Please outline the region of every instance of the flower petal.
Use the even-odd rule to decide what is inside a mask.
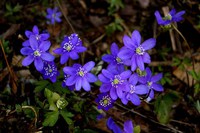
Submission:
[[[87,78],[82,78],[82,85],[84,90],[86,91],[90,91],[91,89],[89,82],[85,79]]]
[[[114,59],[113,55],[109,54],[105,54],[107,55],[102,56],[102,60],[108,63],[110,63],[114,62],[115,59]]]
[[[29,41],[30,45],[33,50],[37,50],[38,48],[38,43],[35,37],[36,36],[31,35],[33,36],[30,36]]]
[[[119,50],[119,49],[116,43],[112,43],[111,47],[111,51],[112,55],[116,56],[118,54]]]
[[[137,94],[144,95],[142,94],[147,94],[148,92],[148,87],[145,85],[139,85],[135,86],[135,93]]]
[[[38,71],[41,71],[43,69],[44,65],[44,64],[41,58],[37,57],[36,59],[35,57],[34,64],[35,66]]]
[[[110,95],[113,100],[116,100],[118,98],[116,93],[116,89],[113,87],[111,87],[110,91]]]
[[[34,34],[30,31],[26,30],[25,33],[26,37],[28,38],[32,35]]]
[[[70,58],[74,60],[78,59],[79,57],[79,56],[76,52],[72,51],[69,53]]]
[[[123,41],[124,45],[129,49],[133,50],[137,47],[136,46],[133,41],[129,36],[125,35],[124,34]]]
[[[22,55],[29,55],[34,52],[33,51],[30,47],[23,47],[20,51]]]
[[[104,70],[103,68],[102,73],[106,78],[110,79],[114,77],[114,75],[107,70],[105,68]]]
[[[138,80],[138,75],[135,73],[131,75],[129,79],[129,83],[135,86],[137,84]]]
[[[134,55],[131,59],[131,71],[135,71],[137,67],[136,61],[136,57]]]
[[[156,39],[152,38],[149,39],[145,41],[141,44],[144,49],[144,50],[148,50],[154,47],[156,43]]]
[[[39,30],[37,26],[35,25],[32,30],[34,34],[39,34]]]
[[[122,98],[123,94],[121,87],[119,88],[120,87],[116,88],[117,96],[120,98]]]
[[[58,54],[63,54],[63,48],[58,48],[52,51],[55,53]]]
[[[78,53],[79,53],[83,52],[87,50],[87,48],[83,46],[77,46],[77,48],[76,46],[74,50]]]
[[[159,12],[160,11],[156,11],[154,14],[156,17],[157,21],[159,25],[163,25],[165,21],[163,20]]]
[[[132,34],[132,38],[131,38],[135,46],[138,47],[140,45],[141,41],[141,36],[138,30],[134,30]]]
[[[151,82],[156,82],[160,80],[163,76],[163,75],[164,74],[160,73],[158,74],[157,74],[151,77]]]
[[[133,133],[133,125],[131,120],[127,120],[129,121],[125,121],[124,126],[124,133]]]
[[[42,33],[44,34],[40,34],[40,40],[44,41],[45,40],[46,40],[51,36],[47,33]]]
[[[152,86],[153,89],[157,91],[163,91],[164,90],[162,85],[155,83],[153,83]]]
[[[74,67],[69,67],[67,66],[63,68],[63,70],[65,74],[74,75],[76,74],[76,69],[72,68]]]
[[[29,40],[27,40],[23,42],[22,45],[25,46],[30,46]]]
[[[145,52],[142,57],[142,58],[144,62],[145,63],[149,63],[147,64],[151,63],[151,58],[148,53]]]
[[[78,77],[76,81],[75,86],[76,90],[79,91],[81,89],[82,81],[81,77]]]
[[[125,71],[120,74],[121,79],[126,79],[130,77],[132,72],[130,70],[126,70],[128,71]]]
[[[71,86],[75,84],[77,77],[78,76],[72,75],[74,76],[70,76],[69,79],[68,77],[65,83],[67,86]]]
[[[90,81],[92,83],[97,81],[97,77],[91,73],[87,73],[86,76],[86,77],[89,83]]]
[[[135,105],[137,106],[140,105],[141,102],[139,96],[135,94],[132,94],[130,97],[131,102]]]
[[[111,81],[102,74],[99,74],[98,77],[101,82],[105,83],[109,83]]]
[[[45,52],[41,54],[41,58],[46,61],[52,61],[56,58],[54,56],[49,53],[47,53]]]
[[[69,57],[69,53],[67,52],[62,55],[61,56],[60,63],[62,64],[66,63]]]
[[[51,44],[50,41],[42,41],[40,45],[39,44],[39,49],[44,52],[48,50],[49,49]]]
[[[132,57],[134,53],[133,51],[125,47],[124,47],[119,51],[118,56],[120,59],[124,60],[128,59]]]
[[[139,55],[137,56],[136,57],[136,61],[137,65],[140,69],[141,70],[143,71],[144,69],[144,63],[142,58],[143,57]]]
[[[107,92],[111,89],[111,85],[109,84],[102,84],[100,87],[100,92]]]
[[[34,58],[34,56],[32,55],[31,55],[27,56],[27,57],[23,59],[22,64],[23,66],[27,66],[31,64],[33,62]]]
[[[83,67],[87,72],[91,71],[95,65],[96,64],[92,61],[90,61],[86,63]]]
[[[183,20],[182,15],[185,14],[185,11],[181,11],[179,12],[173,16],[172,20],[178,22],[182,20]]]

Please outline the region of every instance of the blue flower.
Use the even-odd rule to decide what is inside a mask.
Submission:
[[[140,82],[144,84],[148,87],[149,96],[147,100],[149,101],[154,98],[154,91],[159,91],[159,92],[163,91],[163,86],[157,82],[162,78],[162,73],[157,74],[153,76],[152,77],[152,73],[150,69],[150,68],[147,67],[146,70],[146,76],[141,77]]]
[[[109,70],[103,69],[101,74],[98,75],[99,80],[103,83],[102,84],[100,88],[100,91],[103,92],[110,92],[110,95],[113,100],[115,100],[119,97],[120,98],[122,98],[123,94],[123,92],[129,90],[127,82],[127,80],[131,75],[131,71],[129,70],[124,71],[120,72],[122,71],[118,71],[115,69],[107,69]]]
[[[124,126],[123,132],[122,130],[121,130],[119,126],[115,124],[115,123],[111,117],[109,117],[107,121],[107,127],[115,133],[133,133],[134,130],[133,127],[132,121],[130,120],[125,121]]]
[[[32,32],[28,30],[25,31],[25,34],[28,39],[28,40],[25,41],[21,44],[24,46],[30,46],[29,40],[30,36],[35,37],[35,39],[38,41],[39,45],[42,41],[46,41],[49,37],[50,35],[47,33],[45,33],[39,34],[39,30],[37,26],[35,25],[32,30]]]
[[[103,93],[99,94],[97,98],[95,100],[98,105],[98,109],[102,109],[107,111],[108,110],[112,107],[113,107],[114,100],[112,99],[108,93]]]
[[[136,30],[134,31],[133,32],[131,38],[126,35],[123,37],[123,41],[125,46],[121,48],[120,52],[118,53],[118,57],[119,57],[123,60],[130,60],[131,62],[131,70],[133,71],[138,67],[142,70],[144,70],[144,63],[148,63],[148,65],[151,61],[149,54],[145,51],[154,47],[156,43],[156,40],[153,38],[151,38],[145,41],[141,44],[141,37],[140,33]]]
[[[57,81],[56,80],[57,76],[59,76],[59,73],[55,64],[52,60],[52,62],[48,62],[44,61],[44,66],[42,71],[39,71],[43,74],[43,78],[46,79],[50,79],[53,83]]]
[[[67,74],[64,74],[64,79],[62,83],[62,87],[66,87],[71,91],[73,91],[75,89],[75,85],[67,86],[66,83],[67,79],[71,76]]]
[[[110,64],[109,65],[108,67],[112,66],[116,67],[116,69],[124,70],[124,65],[122,59],[120,59],[117,55],[119,51],[119,49],[116,43],[112,43],[111,48],[111,54],[107,54],[102,57],[102,60]]]
[[[47,8],[47,13],[46,18],[48,19],[47,23],[50,24],[55,24],[55,22],[56,22],[60,23],[61,21],[60,17],[61,17],[62,14],[61,13],[58,9],[58,7],[56,7],[52,9],[51,8]]]
[[[181,11],[177,13],[176,14],[176,10],[174,9],[172,9],[166,16],[162,18],[159,12],[160,11],[157,11],[154,13],[156,17],[157,21],[159,25],[168,25],[172,23],[173,22],[178,22],[182,20],[183,20],[183,19],[182,15],[185,14],[185,11]]]
[[[54,50],[54,53],[62,55],[61,56],[60,63],[63,64],[67,62],[69,58],[69,57],[74,60],[78,59],[79,57],[78,53],[80,53],[86,51],[86,49],[83,45],[82,47],[82,43],[79,37],[78,38],[78,34],[74,34],[76,33],[72,34],[70,34],[72,35],[68,37],[68,36],[65,37],[61,44],[61,47]]]
[[[74,64],[73,67],[64,67],[63,70],[65,74],[70,75],[68,79],[67,79],[65,83],[68,87],[69,86],[75,85],[75,88],[78,92],[82,86],[85,91],[90,91],[91,88],[89,83],[92,83],[97,81],[97,77],[91,73],[90,72],[94,66],[96,64],[92,61],[91,61],[87,63],[83,66],[82,66],[79,64]]]
[[[141,84],[137,84],[138,82],[138,76],[135,72],[129,79],[129,89],[130,87],[129,91],[124,93],[124,95],[121,100],[124,103],[122,104],[127,104],[129,100],[135,105],[138,105],[136,106],[140,105],[141,102],[139,96],[137,95],[141,95],[149,93],[148,92],[148,87],[145,85]]]
[[[36,68],[38,71],[42,71],[42,70],[44,66],[44,62],[42,61],[49,61],[49,62],[54,60],[55,57],[49,53],[47,52],[46,52],[50,47],[51,44],[50,41],[43,41],[39,44],[40,43],[36,40],[35,36],[30,36],[29,40],[30,44],[30,48],[28,45],[28,47],[24,47],[20,50],[21,54],[27,56],[27,57],[23,59],[22,64],[23,66],[27,66],[31,64],[34,60],[34,64]]]

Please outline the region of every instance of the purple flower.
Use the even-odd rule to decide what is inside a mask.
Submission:
[[[154,98],[154,91],[163,91],[163,86],[161,84],[157,83],[162,77],[162,73],[157,74],[153,76],[152,77],[152,73],[150,69],[150,68],[147,67],[146,70],[146,76],[141,77],[140,83],[141,81],[144,85],[145,83],[148,88],[149,94],[149,95],[148,99],[150,100]]]
[[[37,26],[35,25],[32,30],[32,32],[27,30],[25,32],[26,37],[29,38],[30,38],[30,36],[36,37],[34,38],[38,41],[39,45],[42,41],[46,41],[49,37],[50,35],[47,33],[45,33],[39,34],[39,30]],[[23,42],[22,45],[25,46],[30,46],[29,40],[27,40]]]
[[[46,18],[48,19],[47,23],[50,24],[55,24],[55,22],[56,22],[60,23],[61,21],[60,16],[61,18],[61,13],[58,9],[58,7],[53,8],[55,9],[47,8],[47,13]]]
[[[107,127],[115,133],[133,133],[134,130],[133,127],[132,121],[130,120],[125,121],[124,126],[124,130],[122,131],[119,126],[115,124],[115,123],[111,117],[109,117],[107,121]]]
[[[64,74],[64,79],[62,83],[62,87],[66,87],[71,91],[73,91],[75,89],[75,85],[67,86],[66,83],[67,79],[71,76],[67,74]]]
[[[103,93],[99,94],[97,98],[95,100],[98,105],[98,109],[102,109],[107,111],[108,110],[112,107],[113,107],[114,100],[112,99],[108,93]]]
[[[147,94],[148,92],[148,87],[145,85],[141,84],[137,84],[138,82],[138,76],[135,72],[129,79],[129,89],[130,87],[129,91],[124,93],[124,95],[121,100],[122,100],[123,104],[127,104],[129,100],[135,105],[138,105],[136,106],[140,105],[141,101],[140,103],[140,99],[138,95],[140,95]]]
[[[160,11],[157,11],[154,13],[156,17],[157,21],[159,25],[168,25],[172,23],[173,22],[178,22],[182,20],[183,20],[182,15],[185,14],[185,11],[181,11],[177,13],[176,14],[176,10],[174,9],[172,9],[166,16],[162,18],[159,12]]]
[[[43,74],[43,78],[46,79],[50,79],[53,83],[57,81],[56,80],[57,76],[59,76],[59,73],[55,64],[52,60],[52,62],[48,62],[44,61],[44,66],[42,71],[39,71]]]
[[[121,72],[116,70],[117,69],[107,69],[109,70],[103,69],[101,74],[98,75],[99,80],[103,83],[102,84],[100,88],[101,93],[102,92],[106,92],[110,91],[110,95],[113,100],[115,100],[119,97],[120,98],[122,98],[123,94],[123,92],[128,90],[129,89],[128,87],[127,80],[131,75],[131,71],[129,70]]]
[[[119,51],[119,49],[116,43],[112,43],[111,48],[111,54],[107,54],[102,57],[102,60],[110,64],[108,65],[112,67],[113,66],[117,67],[115,68],[117,69],[124,70],[124,67],[123,62],[117,55]]]
[[[34,64],[36,68],[38,71],[42,71],[42,70],[44,66],[44,62],[42,61],[49,61],[49,62],[54,60],[55,57],[49,53],[47,52],[46,52],[49,48],[51,44],[50,41],[42,41],[40,45],[36,39],[35,36],[30,36],[29,40],[30,42],[30,47],[24,47],[20,50],[21,54],[27,56],[27,57],[23,59],[22,64],[23,66],[27,66],[31,64],[34,60]]]
[[[141,37],[140,33],[136,30],[134,31],[133,32],[131,38],[126,35],[123,37],[123,41],[125,46],[121,48],[120,52],[118,53],[118,57],[119,57],[123,60],[130,60],[131,62],[131,70],[133,71],[138,67],[142,70],[144,70],[144,63],[148,63],[148,65],[151,61],[149,54],[145,51],[154,47],[156,43],[156,40],[153,38],[151,38],[145,41],[141,44]]]
[[[68,36],[65,37],[61,44],[61,47],[54,50],[54,53],[62,55],[61,56],[60,63],[63,64],[68,61],[69,57],[74,60],[78,59],[79,57],[78,53],[83,52],[87,49],[83,46],[82,47],[82,43],[79,37],[78,38],[78,34],[74,34],[76,33],[72,34],[70,34],[72,35],[68,37]]]
[[[89,83],[95,82],[97,79],[97,77],[91,73],[89,73],[90,69],[91,71],[95,64],[93,61],[91,61],[87,63],[83,66],[82,66],[79,64],[74,64],[73,67],[64,67],[63,70],[65,74],[70,75],[70,77],[66,80],[65,84],[68,86],[76,85],[75,86],[75,88],[78,92],[81,88],[82,86],[85,91],[90,91],[91,88]]]

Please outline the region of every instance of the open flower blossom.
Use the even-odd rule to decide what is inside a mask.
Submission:
[[[71,91],[73,91],[75,89],[75,85],[67,86],[66,83],[67,79],[71,76],[67,74],[64,74],[64,79],[62,83],[62,87],[66,87]]]
[[[185,11],[181,11],[177,13],[176,14],[176,10],[174,9],[172,9],[166,16],[162,18],[159,12],[160,11],[157,11],[154,13],[156,17],[157,21],[159,25],[168,25],[172,23],[173,22],[178,22],[182,20],[183,20],[183,19],[182,15],[185,14]]]
[[[130,101],[133,103],[133,104],[138,106],[138,104],[139,106],[141,102],[139,96],[137,95],[141,95],[149,93],[148,92],[148,88],[147,86],[142,84],[138,84],[138,75],[135,73],[131,75],[129,79],[129,88],[130,88],[129,92],[125,92],[124,95],[121,100],[123,104],[127,104],[129,100]]]
[[[102,60],[110,64],[108,65],[111,66],[112,68],[112,66],[116,67],[116,69],[124,70],[124,66],[123,62],[117,55],[119,51],[119,49],[116,43],[112,43],[111,48],[111,54],[107,54],[102,57]]]
[[[79,37],[78,38],[78,34],[74,34],[76,33],[72,34],[68,37],[68,36],[65,37],[61,44],[61,47],[54,50],[53,52],[57,54],[60,54],[61,56],[60,63],[63,64],[67,62],[69,58],[69,57],[74,60],[78,59],[79,57],[78,53],[80,53],[86,51],[86,47],[82,46],[82,43]]]
[[[103,69],[101,74],[98,75],[99,80],[103,83],[102,84],[100,88],[100,90],[102,93],[105,92],[110,92],[110,95],[113,100],[115,100],[119,97],[120,98],[122,98],[123,94],[124,91],[128,91],[129,90],[127,82],[127,80],[131,75],[131,71],[129,70],[123,71],[121,72],[115,69],[107,69],[109,70]]]
[[[24,46],[30,46],[29,40],[30,36],[35,37],[35,39],[38,41],[39,45],[42,41],[46,41],[50,36],[49,33],[41,33],[40,35],[38,27],[35,25],[32,30],[32,31],[27,30],[26,29],[25,34],[28,39],[28,40],[25,41],[21,44]]]
[[[97,98],[95,100],[98,105],[97,109],[98,107],[98,109],[102,109],[107,111],[108,110],[112,107],[113,107],[114,100],[110,97],[109,93],[103,93],[99,94]]]
[[[42,71],[42,70],[44,66],[44,62],[42,61],[49,61],[49,62],[53,61],[55,57],[46,51],[50,48],[51,43],[49,42],[51,41],[43,41],[39,44],[40,43],[36,40],[35,36],[30,36],[29,40],[30,44],[30,48],[28,45],[28,47],[24,47],[20,50],[21,54],[27,56],[27,57],[23,59],[22,64],[23,66],[27,66],[31,64],[33,61],[35,66],[38,71]]]
[[[60,23],[61,21],[60,17],[61,17],[62,14],[61,13],[58,9],[58,7],[56,7],[52,9],[51,8],[47,8],[47,13],[46,18],[48,19],[47,23],[50,24],[55,24],[55,22],[56,22]]]
[[[121,49],[118,54],[118,57],[122,59],[123,60],[130,60],[131,62],[131,70],[134,71],[138,66],[141,70],[145,70],[144,63],[148,63],[148,65],[151,61],[149,54],[146,51],[154,47],[156,43],[156,39],[152,38],[149,39],[145,41],[141,44],[141,37],[140,33],[136,30],[134,30],[132,34],[131,39],[130,37],[126,35],[123,37],[123,41],[125,46],[121,48]]]
[[[82,66],[79,64],[74,64],[73,67],[69,67],[67,66],[63,68],[63,70],[65,74],[69,75],[69,77],[67,78],[65,82],[66,86],[70,86],[75,85],[75,89],[78,91],[82,88],[86,91],[90,91],[91,89],[90,84],[88,83],[92,83],[97,81],[97,77],[91,73],[90,72],[95,65],[96,64],[92,61],[91,61],[87,63],[83,66]]]
[[[128,120],[124,122],[124,126],[123,130],[117,125],[111,117],[109,117],[107,121],[107,127],[115,133],[133,133],[134,130],[133,125],[131,120]]]
[[[141,83],[146,85],[148,87],[149,97],[146,99],[149,101],[154,98],[154,91],[159,91],[159,92],[163,91],[163,86],[157,82],[162,78],[162,73],[159,73],[153,76],[151,71],[149,67],[147,67],[146,70],[146,76],[141,77],[140,80]]]
[[[52,60],[52,62],[48,62],[44,61],[44,66],[42,71],[39,72],[43,74],[43,78],[46,79],[50,79],[53,83],[57,81],[56,80],[57,76],[59,76],[59,73],[55,64]]]

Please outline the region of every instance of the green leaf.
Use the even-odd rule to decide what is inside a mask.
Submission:
[[[195,104],[195,106],[198,112],[200,113],[200,103],[198,99]]]
[[[17,3],[17,5],[13,8],[13,12],[19,12],[21,10],[22,6]]]
[[[61,110],[60,113],[63,118],[64,118],[68,125],[71,125],[73,122],[70,117],[71,117],[75,116],[70,112],[69,112],[66,110]]]
[[[141,131],[140,126],[138,125],[134,127],[134,133],[140,133]]]
[[[171,91],[167,93],[163,96],[161,96],[157,97],[157,98],[154,105],[155,106],[155,110],[157,115],[157,118],[159,122],[164,124],[168,123],[168,122],[170,118],[170,114],[172,107],[175,103],[179,101],[180,97],[180,94],[178,92],[174,91]]]
[[[58,119],[59,113],[58,111],[53,111],[55,112],[49,112],[45,114],[45,118],[43,124],[43,126],[52,126],[50,127],[54,126]]]
[[[36,87],[34,91],[35,93],[40,92],[47,87],[47,86],[50,82],[46,80],[41,80],[43,81],[38,81],[36,84],[37,87]]]

